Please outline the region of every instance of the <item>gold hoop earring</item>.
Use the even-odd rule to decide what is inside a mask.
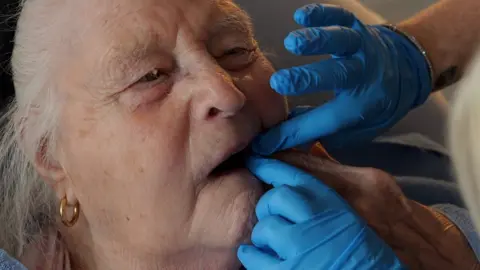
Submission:
[[[73,205],[68,204],[66,196],[61,199],[60,203],[59,212],[61,219],[62,223],[67,227],[71,227],[75,225],[79,218],[80,212],[80,205],[78,201]],[[68,221],[64,216],[66,212],[66,209],[69,205],[73,207],[73,214],[72,216]]]

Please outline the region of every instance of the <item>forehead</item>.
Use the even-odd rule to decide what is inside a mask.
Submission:
[[[143,35],[147,34],[154,35],[158,35],[165,39],[174,34],[178,34],[179,28],[184,28],[199,37],[207,34],[203,32],[212,30],[215,26],[215,22],[219,20],[223,17],[242,17],[237,7],[229,0],[115,0],[89,0],[85,1],[79,1],[81,6],[77,13],[77,27],[85,35],[96,33],[104,36],[113,36],[117,37],[123,34]],[[244,20],[247,18],[238,18]]]
[[[195,42],[205,42],[213,33],[230,29],[250,31],[248,16],[243,12],[230,0],[88,0],[76,1],[72,0],[71,11],[75,19],[68,31],[71,31],[73,46],[69,46],[67,54],[68,61],[63,65],[74,65],[79,68],[88,67],[85,76],[92,77],[105,76],[98,73],[97,70],[108,70],[110,66],[116,66],[117,72],[123,64],[126,68],[132,65],[130,58],[139,61],[147,54],[168,53],[175,51],[177,47],[189,48]],[[80,72],[76,72],[77,76],[82,76]],[[86,80],[96,81],[90,78]]]

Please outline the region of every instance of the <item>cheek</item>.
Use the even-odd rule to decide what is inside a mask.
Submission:
[[[122,109],[113,109],[100,119],[96,118],[89,123],[78,117],[68,118],[75,121],[65,121],[65,133],[61,138],[64,143],[66,169],[74,182],[76,195],[82,203],[89,201],[101,203],[104,208],[108,210],[110,215],[116,218],[130,211],[151,216],[163,212],[167,215],[172,206],[171,201],[181,206],[176,209],[187,209],[191,203],[186,197],[177,198],[179,192],[188,193],[190,186],[185,182],[180,180],[186,176],[186,172],[180,168],[185,167],[184,135],[185,131],[184,121],[178,121],[181,114],[175,114],[176,118],[164,113],[140,112],[135,115],[130,115],[120,112]],[[85,211],[94,211],[95,204],[88,209],[85,204]],[[172,213],[171,220],[176,216],[181,218],[179,213]],[[151,205],[156,207],[151,208],[144,205]],[[119,200],[127,194],[126,198]]]
[[[275,92],[270,86],[270,78],[275,71],[269,62],[265,58],[261,57],[252,67],[249,72],[249,74],[243,77],[236,82],[237,86],[245,95],[260,116],[264,128],[269,128],[287,119],[287,105],[285,97],[282,96]]]

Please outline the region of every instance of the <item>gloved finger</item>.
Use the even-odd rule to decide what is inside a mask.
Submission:
[[[294,14],[294,19],[296,23],[301,25],[305,27],[316,27],[331,26],[335,25],[347,27],[352,27],[357,20],[355,16],[350,12],[342,8],[335,6],[330,5],[314,4],[310,4],[298,9]]]
[[[345,147],[358,143],[371,141],[371,140],[379,135],[388,128],[381,125],[375,125],[377,126],[365,128],[353,126],[349,128],[344,129],[334,134],[321,138],[321,143],[329,149],[336,149]]]
[[[354,88],[365,82],[365,75],[364,66],[361,60],[353,56],[348,58],[334,58],[321,61],[303,66],[280,70],[272,75],[270,82],[271,87],[277,92],[282,95],[302,95],[321,91],[339,89],[349,89]]]
[[[288,221],[278,216],[270,216],[258,222],[255,226],[252,232],[252,243],[257,247],[261,249],[265,248],[273,250],[281,258],[287,258],[290,249],[291,249],[292,242],[286,242],[287,237],[278,237],[281,235],[285,235],[292,224]]]
[[[289,112],[288,119],[290,119],[296,117],[302,114],[306,113],[315,108],[314,106],[298,106],[294,108]],[[297,145],[295,148],[299,150],[305,151],[309,151],[312,147],[315,142],[308,142],[306,143],[301,145]]]
[[[262,155],[270,155],[275,152],[290,148],[310,142],[329,135],[332,135],[343,129],[358,123],[363,119],[363,111],[366,106],[363,99],[354,99],[342,96],[331,101],[311,111],[294,118],[288,120],[260,135],[256,138],[252,144],[252,150],[256,153]]]
[[[379,121],[374,124],[367,127],[359,126],[353,126],[343,129],[339,131],[334,134],[327,136],[321,139],[322,144],[323,144],[329,148],[338,148],[361,142],[368,142],[377,137],[385,131],[393,126],[401,119],[402,115],[388,118],[383,121]]]
[[[316,214],[314,209],[311,204],[310,200],[316,200],[312,203],[316,205],[321,205],[320,200],[324,201],[326,199],[316,195],[315,198],[308,198],[293,187],[287,186],[281,186],[270,190],[265,194],[261,198],[257,204],[256,209],[256,214],[259,221],[270,216],[280,216],[295,224],[304,222],[312,218]],[[330,199],[331,195],[326,197]]]
[[[305,28],[291,32],[284,41],[285,48],[292,53],[298,55],[317,55],[332,54],[338,56],[347,56],[356,53],[361,48],[362,42],[362,38],[358,32],[350,28],[334,26],[333,27],[315,28]]]
[[[291,110],[288,116],[288,119],[290,119],[306,113],[310,111],[316,107],[313,106],[297,106]],[[316,141],[312,141],[314,142],[308,142],[304,144],[300,145],[298,145],[294,148],[304,151],[308,151],[307,152],[311,149],[313,145]]]
[[[240,261],[244,267],[248,270],[256,270],[271,269],[275,266],[281,263],[280,259],[269,254],[253,246],[249,245],[243,245],[239,247],[237,252],[237,256]]]
[[[275,159],[272,159],[255,156],[252,156],[247,159],[246,165],[249,170],[260,180],[267,184],[271,185],[275,188],[285,185],[294,187],[313,183],[316,179],[301,170],[288,164]]]
[[[302,187],[310,186],[308,191],[315,192],[315,196],[332,193],[332,189],[311,175],[291,165],[275,159],[271,159],[253,156],[250,156],[247,161],[247,167],[258,179],[277,188],[283,186],[298,187]],[[311,190],[311,187],[315,187],[315,190]]]

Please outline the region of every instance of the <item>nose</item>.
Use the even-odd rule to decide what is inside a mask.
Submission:
[[[196,116],[203,119],[210,119],[218,117],[227,118],[232,116],[239,112],[245,105],[246,101],[245,95],[236,87],[229,74],[219,67],[216,67],[201,71],[198,75],[198,87],[200,87],[198,94]]]

